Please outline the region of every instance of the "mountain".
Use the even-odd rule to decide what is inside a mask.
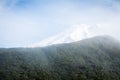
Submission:
[[[101,35],[101,33],[100,29],[98,25],[91,25],[82,24],[78,25],[75,25],[60,33],[54,36],[48,38],[39,42],[31,44],[32,45],[28,45],[28,47],[41,47],[50,45],[54,44],[69,43],[81,40],[92,37],[97,35]]]
[[[83,40],[70,43],[60,44],[53,45],[45,47],[37,48],[1,48],[0,51],[0,80],[120,80],[120,42],[110,36],[96,36],[98,37],[88,38]]]

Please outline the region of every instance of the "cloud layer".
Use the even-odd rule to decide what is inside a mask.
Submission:
[[[94,0],[88,1],[90,0],[79,0],[81,1],[75,0],[57,0],[59,1],[53,0],[49,1],[47,0],[43,1],[37,0],[5,0],[3,1],[4,0],[0,1],[0,43],[0,47],[18,47],[27,45],[32,43],[37,42],[48,37],[60,32],[72,26],[73,25],[80,24],[95,25],[99,25],[103,33],[114,36],[115,38],[120,39],[120,31],[119,33],[120,27],[120,23],[119,25],[120,17],[120,3],[116,0],[100,0],[98,1]]]

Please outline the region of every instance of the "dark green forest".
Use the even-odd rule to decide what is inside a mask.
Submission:
[[[116,40],[111,37],[107,36],[98,36],[100,37],[96,37],[83,40],[77,42],[62,44],[54,45],[45,47],[29,48],[0,48],[0,80],[120,80],[120,42]]]

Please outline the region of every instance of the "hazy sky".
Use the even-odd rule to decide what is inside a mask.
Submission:
[[[116,38],[120,40],[120,4],[119,0],[0,0],[0,47],[19,47],[23,46],[36,42],[40,41],[49,37],[53,35],[57,34],[74,25],[81,24],[94,25],[98,25],[102,28],[100,30],[106,34],[111,35]]]

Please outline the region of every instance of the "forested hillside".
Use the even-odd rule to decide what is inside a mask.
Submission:
[[[1,48],[0,51],[0,80],[120,80],[120,42],[108,36],[98,36],[100,37],[96,37],[76,42],[63,44],[48,46],[49,47],[33,48]]]

